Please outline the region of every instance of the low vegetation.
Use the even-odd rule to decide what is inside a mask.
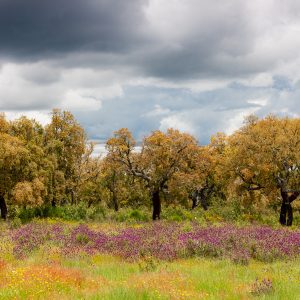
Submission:
[[[16,228],[11,228],[6,224],[1,224],[0,255],[0,299],[184,299],[250,299],[254,298],[271,299],[296,299],[300,292],[299,279],[300,230],[296,229],[292,230],[262,226],[200,225],[193,222],[167,222],[124,224],[126,223],[97,223],[83,224],[49,220],[35,222]]]
[[[95,225],[95,229],[83,224],[76,226],[68,226],[60,223],[50,224],[44,223],[33,223],[25,225],[20,228],[9,230],[5,237],[13,241],[13,252],[15,256],[21,258],[40,248],[48,245],[55,246],[60,252],[70,256],[80,253],[95,254],[93,253],[111,254],[129,261],[137,260],[149,255],[155,259],[170,261],[181,258],[200,257],[208,257],[227,258],[246,265],[251,258],[262,261],[272,261],[278,259],[286,259],[296,257],[300,254],[300,231],[296,230],[274,229],[264,226],[251,226],[241,227],[225,224],[205,226],[194,223],[172,223],[161,222],[154,224],[140,224],[124,227],[113,226],[102,229]]]

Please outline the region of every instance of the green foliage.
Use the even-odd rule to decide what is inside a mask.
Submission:
[[[131,223],[149,222],[151,216],[149,208],[143,207],[137,208],[125,207],[120,209],[117,212],[108,208],[101,204],[96,204],[89,207],[86,202],[80,202],[76,205],[66,205],[53,207],[46,205],[40,207],[28,208],[11,209],[10,223],[12,227],[17,227],[22,223],[26,223],[35,218],[47,218],[60,219],[68,221],[107,221]],[[247,214],[237,208],[235,201],[231,201],[222,205],[215,204],[206,211],[199,207],[193,210],[180,207],[168,207],[163,211],[162,220],[181,222],[188,230],[190,222],[196,222],[200,224],[229,222],[238,223],[242,225],[251,223],[262,224],[273,226],[278,226],[278,220],[277,216],[272,209],[264,210],[263,214]],[[297,209],[294,214],[294,227],[300,226],[300,214]]]
[[[56,206],[54,207],[47,205],[41,207],[35,208],[20,209],[18,216],[23,223],[27,222],[35,218],[58,218],[64,220],[71,220],[75,221],[88,220],[93,220],[100,221],[105,219],[106,211],[107,210],[100,205],[88,207],[87,203],[83,202],[78,203],[80,204],[74,205],[70,205]]]
[[[165,209],[162,216],[164,220],[165,219],[171,221],[186,221],[186,220],[190,221],[195,219],[195,214],[191,211],[178,206],[177,207],[172,206],[165,208]]]
[[[22,220],[18,217],[16,217],[10,220],[10,227],[13,228],[19,228],[22,224]]]
[[[150,221],[149,215],[149,211],[144,208],[145,209],[135,209],[128,207],[130,208],[121,208],[118,212],[114,212],[116,211],[110,213],[109,218],[110,219],[114,221],[123,222],[134,223],[139,222],[143,222]]]

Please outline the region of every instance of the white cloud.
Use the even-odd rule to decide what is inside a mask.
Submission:
[[[259,74],[249,77],[250,78],[240,80],[239,82],[249,87],[271,87],[273,84],[273,75],[270,73],[259,73]]]
[[[51,121],[51,116],[49,112],[43,111],[20,111],[22,112],[14,111],[6,111],[5,114],[8,120],[14,120],[19,118],[23,116],[25,116],[30,119],[34,119],[35,120],[44,126],[50,123]]]
[[[153,117],[166,115],[170,113],[171,112],[170,109],[161,107],[161,105],[157,104],[155,104],[154,109],[142,115],[142,117]]]
[[[191,134],[195,134],[195,133],[194,129],[191,123],[183,118],[182,116],[178,115],[172,115],[167,117],[166,117],[161,120],[159,129],[163,131],[165,131],[169,128],[172,128],[177,129],[183,132],[185,132]]]
[[[24,69],[23,66],[13,63],[3,64],[0,74],[0,110],[18,110],[16,111],[25,110],[37,110],[49,108],[50,105],[55,106],[58,102],[58,97],[61,92],[61,87],[59,86],[48,85],[44,86],[30,82],[22,77]],[[25,69],[28,70],[28,66],[26,64]]]
[[[234,116],[228,120],[227,124],[228,124],[227,128],[225,129],[225,133],[228,135],[232,134],[235,131],[241,127],[245,118],[246,117],[250,115],[255,113],[260,108],[248,108],[250,109],[235,111],[233,111]]]
[[[250,99],[246,101],[250,104],[253,104],[259,106],[266,106],[268,103],[268,99],[264,98],[258,98],[254,99]]]
[[[99,156],[103,157],[107,155],[106,144],[100,143],[95,143],[94,146],[94,150],[92,154],[94,158],[95,157]]]
[[[97,110],[101,108],[101,101],[98,99],[93,98],[95,97],[85,95],[83,94],[79,91],[74,90],[71,90],[67,91],[63,98],[63,100],[61,106],[63,109],[77,111],[84,111]]]
[[[5,110],[28,111],[44,110],[48,109],[50,111],[53,107],[58,107],[70,110],[96,110],[101,108],[101,99],[108,99],[116,97],[121,97],[123,94],[122,81],[122,77],[113,71],[106,71],[86,69],[66,69],[52,66],[51,63],[41,62],[37,63],[28,63],[24,64],[10,63],[4,64],[0,70],[0,109]]]

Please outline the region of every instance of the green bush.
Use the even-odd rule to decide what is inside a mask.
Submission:
[[[17,217],[16,217],[12,219],[11,219],[10,223],[10,227],[13,228],[17,228],[21,227],[22,223],[21,219]]]
[[[181,222],[179,221],[193,220],[194,218],[193,213],[190,211],[184,208],[180,207],[170,207],[172,206],[164,208],[162,214],[162,218],[171,221],[176,221]]]
[[[107,221],[126,222],[130,223],[151,221],[152,217],[152,211],[150,207],[142,206],[138,208],[128,207],[123,207],[117,212],[108,208],[102,203],[96,205],[88,206],[88,203],[83,201],[75,205],[62,205],[54,207],[48,205],[44,205],[40,207],[32,208],[20,208],[13,206],[9,207],[10,214],[8,218],[18,226],[18,223],[25,223],[35,218],[58,218],[69,221]],[[161,217],[163,220],[180,222],[190,221],[197,222],[201,224],[227,222],[231,222],[238,223],[242,225],[252,223],[264,224],[272,226],[280,226],[278,221],[279,217],[279,212],[269,208],[265,208],[261,211],[249,211],[240,206],[237,198],[227,202],[215,199],[206,212],[199,206],[192,210],[179,206],[166,206],[162,203],[162,208]],[[299,226],[300,222],[300,211],[295,209],[293,226]]]
[[[45,205],[40,207],[34,208],[23,208],[19,210],[14,218],[18,218],[24,223],[28,222],[34,218],[59,218],[65,220],[72,220],[76,221],[85,220],[95,220],[100,221],[105,219],[106,212],[104,207],[100,205],[88,207],[87,203],[81,202],[76,205],[67,205],[57,206],[53,207],[49,205]]]
[[[116,211],[112,211],[108,217],[108,219],[119,222],[126,222],[130,223],[139,222],[143,222],[150,221],[151,212],[146,209],[144,207],[139,209],[127,208],[121,208],[117,213]]]

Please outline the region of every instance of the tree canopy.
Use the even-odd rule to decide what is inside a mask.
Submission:
[[[89,206],[101,204],[118,211],[120,207],[152,206],[152,220],[160,219],[163,204],[194,209],[200,204],[206,211],[213,202],[230,203],[234,201],[243,207],[259,210],[265,205],[278,210],[281,225],[291,225],[293,221],[293,212],[292,205],[300,196],[300,118],[269,116],[262,119],[252,116],[246,118],[243,126],[228,137],[222,132],[211,137],[211,142],[207,145],[200,145],[192,135],[171,128],[164,132],[157,129],[138,142],[127,128],[118,129],[106,143],[107,156],[97,157],[93,153],[94,145],[88,141],[84,130],[70,112],[55,109],[52,113],[51,123],[44,127],[34,120],[24,117],[11,121],[6,120],[5,115],[0,113],[0,204],[1,216],[4,220],[9,213],[9,207],[19,206],[25,209],[30,207],[45,206],[77,205],[84,200]]]

